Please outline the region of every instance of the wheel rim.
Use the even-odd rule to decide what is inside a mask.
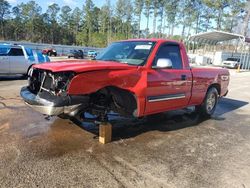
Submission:
[[[216,95],[214,93],[210,93],[210,94],[207,99],[207,103],[206,108],[207,106],[207,111],[210,112],[214,109],[216,102]]]

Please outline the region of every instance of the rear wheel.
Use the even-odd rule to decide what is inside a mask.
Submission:
[[[215,111],[217,105],[218,99],[218,92],[216,88],[212,87],[207,91],[207,92],[206,96],[202,104],[196,107],[197,112],[204,116],[204,117],[208,118],[212,117],[211,116]]]

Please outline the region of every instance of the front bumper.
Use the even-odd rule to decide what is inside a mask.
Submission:
[[[237,68],[239,66],[236,64],[227,64],[223,63],[223,66],[229,68]]]
[[[68,96],[62,97],[54,96],[48,93],[44,92],[37,94],[32,93],[28,88],[29,87],[23,87],[20,92],[20,94],[23,99],[27,105],[31,107],[35,110],[43,114],[53,116],[63,114],[67,114],[73,116],[82,108],[88,104],[88,100],[89,100],[88,96]]]

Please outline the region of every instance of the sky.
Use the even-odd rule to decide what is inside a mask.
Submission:
[[[44,12],[50,4],[56,3],[60,5],[60,7],[67,5],[71,7],[72,8],[78,7],[82,7],[84,2],[84,0],[36,0],[36,3],[40,5],[43,9]],[[13,6],[14,6],[23,2],[26,3],[31,0],[6,0]],[[92,0],[95,5],[99,7],[100,7],[106,2],[103,0]],[[110,1],[113,3],[116,1],[114,0]]]
[[[76,7],[82,8],[83,5],[85,1],[83,0],[36,0],[37,4],[39,4],[42,8],[43,12],[45,12],[46,11],[48,6],[54,3],[56,3],[61,7],[65,5],[71,6],[69,7],[72,9],[74,9]],[[14,6],[23,2],[26,3],[30,0],[6,0],[11,4],[9,5]],[[100,7],[105,3],[105,0],[92,0],[95,5],[95,6]],[[146,19],[144,15],[142,15],[141,28],[142,30],[146,28]],[[149,28],[152,33],[153,22],[152,24],[152,19],[150,19]],[[115,6],[116,0],[111,0],[111,4]],[[178,33],[176,34],[181,34],[179,33],[178,29],[177,31]]]

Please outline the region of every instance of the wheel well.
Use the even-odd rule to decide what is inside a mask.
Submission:
[[[132,115],[136,116],[137,108],[137,103],[135,95],[131,92],[127,90],[112,86],[109,86],[98,90],[97,94],[98,93],[104,94],[107,98],[111,98],[111,103],[113,104],[110,104],[111,110],[119,113],[126,116],[127,115]]]
[[[30,69],[34,64],[33,64],[29,66],[27,70],[27,74],[26,72],[27,76]]]
[[[213,87],[217,89],[215,90],[217,90],[219,95],[221,94],[221,88],[220,84],[216,83],[212,84],[209,86],[207,91],[211,88]]]

